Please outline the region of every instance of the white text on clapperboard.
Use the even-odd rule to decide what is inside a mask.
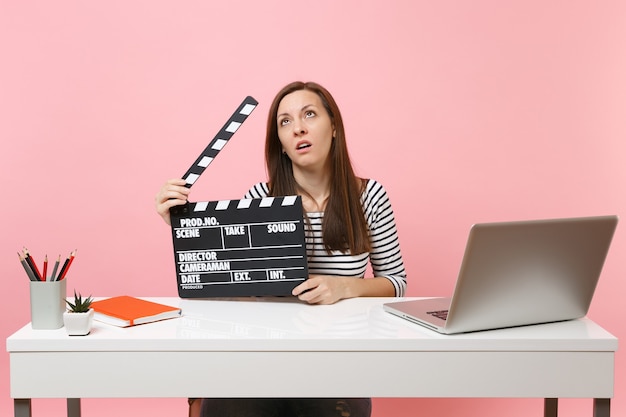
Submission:
[[[202,283],[201,274],[206,273],[224,271],[231,271],[231,260],[218,260],[218,251],[209,251],[181,252],[177,253],[181,283],[187,286]],[[177,239],[199,238],[202,228],[220,228],[225,236],[244,236],[249,233],[248,225],[230,225],[220,226],[218,219],[214,217],[180,218],[180,227],[174,231]],[[286,222],[272,222],[265,225],[267,234],[292,233],[298,229],[294,222]],[[232,271],[232,282],[238,282],[253,281],[250,271],[243,271]],[[267,280],[280,280],[285,278],[284,270],[268,270]]]

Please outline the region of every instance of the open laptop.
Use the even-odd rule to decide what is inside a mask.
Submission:
[[[475,224],[470,231],[454,293],[451,298],[437,298],[393,302],[382,305],[385,311],[444,334],[451,334],[568,320],[582,317],[587,314],[618,220],[617,216],[592,217]]]

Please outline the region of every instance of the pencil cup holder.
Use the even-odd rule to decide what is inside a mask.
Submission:
[[[30,296],[31,318],[31,324],[33,329],[57,329],[63,327],[63,313],[66,309],[66,280],[48,282],[44,281],[30,282]]]

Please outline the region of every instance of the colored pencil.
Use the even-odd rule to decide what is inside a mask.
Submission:
[[[62,255],[59,255],[55,263],[52,273],[50,277],[50,281],[55,281],[56,277],[55,279],[56,274],[60,261],[60,256]]]
[[[30,281],[37,281],[37,279],[34,274],[30,267],[23,256],[18,252],[18,257],[25,270],[25,271],[28,276]]]
[[[55,280],[56,281],[58,281],[62,279],[62,275],[63,276],[69,262],[69,255],[64,262]]]
[[[48,258],[46,253],[44,260],[43,271],[42,277],[42,281],[47,281],[47,274]]]
[[[75,250],[70,254],[69,261],[67,264],[67,266],[63,272],[60,278],[60,280],[64,279],[74,259],[76,252],[76,250]]]
[[[41,281],[42,279],[41,275],[38,269],[34,260],[28,251],[27,248],[24,248],[24,256],[27,262],[31,268],[38,280]]]

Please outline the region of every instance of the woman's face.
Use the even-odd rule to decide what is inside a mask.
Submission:
[[[321,99],[316,93],[306,90],[299,90],[287,95],[280,101],[277,112],[277,126],[278,134],[283,150],[290,158],[295,168],[306,170],[323,170],[328,158],[334,134],[334,129],[329,115],[322,103]]]

